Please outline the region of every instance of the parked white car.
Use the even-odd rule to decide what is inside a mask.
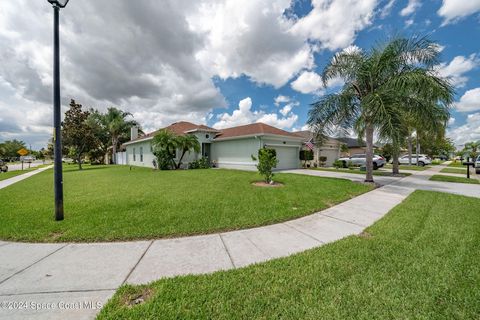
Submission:
[[[423,154],[420,154],[418,160],[418,162],[419,166],[423,166],[431,164],[432,160],[427,156]],[[408,166],[409,162],[409,156],[407,155],[405,155],[399,158],[399,164],[403,164],[403,165],[407,164]],[[412,165],[417,165],[417,156],[416,154],[412,154],[411,157],[411,161]]]
[[[480,154],[476,159],[475,163],[474,167],[475,165],[475,170],[477,174],[480,174]]]
[[[343,166],[346,168],[350,162],[354,165],[358,166],[362,166],[366,165],[366,155],[364,154],[355,154],[350,157],[346,157],[340,158],[338,160],[343,162]],[[373,169],[375,170],[379,168],[384,166],[386,162],[384,157],[378,155],[374,155],[373,158]]]

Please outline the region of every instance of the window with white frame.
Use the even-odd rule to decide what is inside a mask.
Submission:
[[[140,162],[143,162],[143,147],[140,147]]]
[[[133,161],[136,161],[136,150],[137,149],[133,148]]]

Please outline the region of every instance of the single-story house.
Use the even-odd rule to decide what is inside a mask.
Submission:
[[[218,130],[207,126],[181,121],[172,124],[164,129],[168,130],[177,135],[191,134],[196,136],[201,146],[200,153],[191,151],[186,154],[182,161],[184,168],[190,162],[205,157],[209,159],[211,163],[220,168],[255,170],[257,162],[252,160],[252,155],[257,156],[259,149],[265,146],[276,150],[278,162],[277,169],[294,169],[300,166],[299,154],[304,138],[290,132],[285,131],[263,123],[256,123]],[[135,129],[132,129],[132,140],[123,144],[126,150],[126,164],[139,166],[152,167],[155,157],[153,153],[152,141],[157,131],[139,137]],[[177,149],[176,160],[181,156],[181,152]]]
[[[302,137],[305,142],[309,142],[313,144],[313,153],[314,157],[312,161],[308,162],[311,165],[315,164],[320,165],[320,157],[326,157],[325,166],[332,166],[334,161],[341,156],[340,147],[340,142],[336,139],[329,137],[320,145],[317,144],[314,138],[314,133],[310,131],[306,130],[304,131],[298,131],[294,133]],[[306,150],[306,147],[302,148]]]
[[[344,144],[347,145],[348,149],[348,154],[341,154],[344,155],[350,155],[350,156],[354,154],[364,154],[366,151],[366,142],[357,138],[352,138],[344,137],[342,138],[336,138],[339,142]],[[378,146],[374,144],[374,148],[377,148]]]

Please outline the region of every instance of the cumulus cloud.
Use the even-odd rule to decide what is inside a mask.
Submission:
[[[413,14],[417,9],[421,7],[421,4],[419,0],[409,0],[407,6],[400,11],[400,15],[403,16],[407,16]]]
[[[448,121],[448,125],[451,126],[455,124],[456,119],[454,117],[450,117]]]
[[[61,47],[62,103],[65,108],[72,97],[85,106],[103,109],[110,106],[117,106],[132,113],[147,132],[181,119],[204,123],[215,109],[227,107],[227,103],[212,79],[217,77],[224,79],[245,76],[257,84],[281,87],[304,71],[315,68],[314,53],[323,48],[336,49],[352,44],[358,32],[371,24],[377,0],[349,0],[343,1],[313,0],[311,12],[300,18],[285,14],[292,4],[292,0],[264,0],[241,2],[235,0],[163,1],[160,7],[156,1],[113,0],[109,1],[72,1],[61,13]],[[0,138],[41,135],[43,141],[51,134],[52,72],[52,10],[46,1],[13,1],[5,1],[0,7],[0,113],[14,125],[6,127],[4,120],[0,125]],[[285,118],[279,113],[264,119],[285,126],[295,119],[290,112]],[[36,109],[34,115],[25,117],[25,111]]]
[[[313,94],[320,95],[324,93],[322,80],[319,74],[311,71],[303,71],[298,78],[291,83],[291,87],[295,90],[302,93],[307,94]],[[330,80],[327,84],[327,88],[336,88],[342,86],[345,82],[340,78],[335,78]]]
[[[472,54],[467,57],[461,56],[457,56],[449,63],[443,63],[439,65],[437,69],[440,75],[443,77],[449,78],[452,84],[457,87],[464,87],[469,79],[464,74],[476,68],[480,65],[480,59],[476,54]]]
[[[456,109],[461,112],[468,112],[480,110],[480,88],[473,88],[475,89],[467,90],[460,99],[460,101],[456,102],[455,105]]]
[[[472,0],[465,1],[451,0],[443,0],[442,5],[438,11],[438,15],[445,19],[444,20],[442,25],[446,25],[457,21],[462,18],[480,11],[480,1]]]
[[[342,1],[320,0],[312,0],[313,9],[309,14],[299,20],[292,28],[294,34],[320,41],[320,47],[332,50],[343,48],[351,44],[355,38],[357,32],[363,29],[371,24],[377,0],[346,0]]]
[[[476,141],[480,140],[480,113],[472,113],[467,116],[466,122],[464,125],[451,129],[447,131],[447,135],[452,139],[457,147],[463,146],[466,142]]]
[[[217,75],[223,79],[234,78],[244,75],[248,76],[252,81],[263,84],[270,84],[277,88],[282,86],[301,69],[314,67],[313,48],[307,43],[305,37],[299,37],[290,30],[295,22],[283,16],[283,12],[291,5],[289,0],[272,1],[268,0],[250,1],[224,0],[226,1],[212,1],[201,5],[200,10],[186,17],[191,29],[203,32],[206,36],[206,46],[197,53],[196,57],[204,66],[208,66],[211,73]]]
[[[282,103],[287,103],[291,101],[291,98],[287,96],[282,95],[278,95],[274,100],[274,103],[277,107],[278,106]]]
[[[306,94],[315,93],[320,93],[323,86],[322,79],[317,73],[309,71],[305,71],[294,81],[291,83],[291,87],[295,90],[302,93]]]
[[[238,109],[234,110],[231,114],[227,113],[220,114],[217,116],[218,120],[212,127],[220,129],[236,126],[257,122],[262,122],[277,127],[285,129],[290,129],[298,121],[298,116],[291,111],[293,105],[289,104],[281,109],[281,116],[276,113],[266,113],[262,111],[252,110],[252,99],[248,97],[239,102]]]

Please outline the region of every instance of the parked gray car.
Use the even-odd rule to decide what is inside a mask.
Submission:
[[[348,167],[348,164],[351,163],[356,166],[362,166],[366,165],[366,155],[364,154],[354,154],[353,156],[340,158],[338,160],[342,161],[344,167]],[[378,155],[374,155],[373,158],[373,169],[375,170],[385,165],[386,161],[383,157]]]
[[[8,171],[8,167],[4,161],[0,160],[0,172],[6,172]]]

